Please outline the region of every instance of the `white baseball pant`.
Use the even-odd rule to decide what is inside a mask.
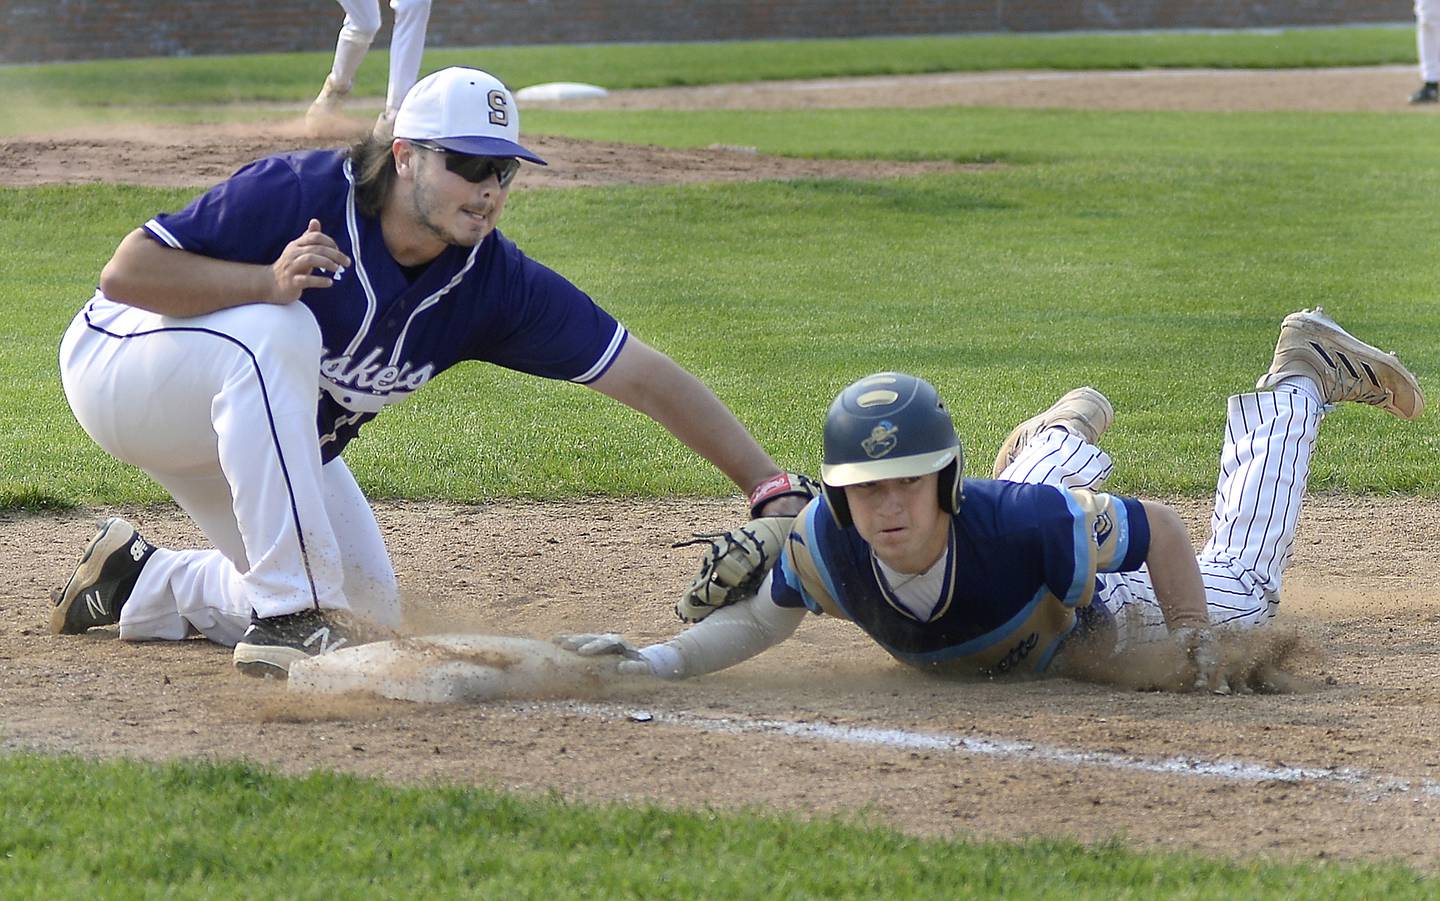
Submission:
[[[1416,0],[1414,9],[1416,20],[1416,37],[1421,79],[1426,82],[1440,82],[1440,0]]]
[[[98,294],[74,319],[59,348],[62,384],[77,420],[99,445],[117,459],[135,465],[165,487],[205,534],[215,550],[157,550],[146,565],[119,619],[122,640],[181,639],[196,631],[221,644],[234,645],[249,624],[252,610],[264,618],[314,608],[349,609],[381,625],[399,622],[398,588],[374,515],[348,468],[339,458],[322,466],[316,424],[321,339],[314,317],[302,304],[242,306],[180,320],[112,302]]]
[[[389,76],[386,104],[387,110],[395,110],[418,78],[431,9],[431,0],[389,0],[394,17],[390,49]],[[347,91],[352,88],[358,68],[381,26],[380,0],[338,0],[346,15],[338,38],[331,76],[332,84]]]
[[[1212,625],[1247,628],[1267,624],[1277,613],[1282,574],[1290,560],[1311,457],[1325,409],[1312,382],[1295,388],[1296,378],[1271,391],[1241,394],[1229,397],[1227,422],[1209,539],[1197,557],[1205,586],[1209,618]],[[1098,490],[1114,468],[1106,452],[1062,428],[1051,428],[1035,438],[1000,475],[1001,479]],[[1133,572],[1100,574],[1101,587],[1095,599],[1115,615],[1122,647],[1163,638],[1168,632],[1146,568]]]

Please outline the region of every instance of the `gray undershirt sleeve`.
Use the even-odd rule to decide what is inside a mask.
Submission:
[[[640,653],[650,665],[653,675],[667,679],[687,678],[721,670],[746,660],[781,642],[793,634],[807,612],[804,608],[786,608],[778,606],[770,599],[771,576],[767,576],[756,595],[718,610],[669,641],[640,649]]]

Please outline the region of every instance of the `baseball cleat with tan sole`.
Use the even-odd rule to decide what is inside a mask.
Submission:
[[[86,547],[77,566],[65,586],[51,593],[53,609],[50,624],[52,634],[81,634],[93,627],[118,624],[121,609],[129,597],[144,565],[155,549],[144,540],[130,523],[120,518],[110,518],[98,524],[97,532]]]
[[[1314,380],[1328,403],[1354,402],[1377,406],[1402,419],[1413,420],[1424,412],[1424,399],[1417,379],[1395,356],[1357,339],[1325,314],[1322,307],[1290,314],[1284,319],[1270,369],[1257,383],[1257,389],[1273,388],[1289,376],[1306,376]]]
[[[1071,390],[1045,411],[1021,423],[1005,439],[995,460],[991,478],[997,478],[1020,454],[1035,437],[1048,428],[1061,426],[1091,443],[1096,443],[1113,422],[1113,407],[1105,396],[1093,387],[1086,386]]]

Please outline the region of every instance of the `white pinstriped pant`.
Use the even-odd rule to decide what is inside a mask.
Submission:
[[[1213,625],[1244,628],[1264,625],[1277,614],[1282,573],[1291,559],[1297,521],[1324,406],[1285,385],[1276,390],[1230,396],[1209,540],[1197,556],[1203,578],[1210,620]],[[1099,490],[1114,468],[1107,453],[1062,428],[1051,428],[1035,438],[999,477],[1008,480]],[[1101,587],[1095,600],[1116,615],[1121,647],[1162,638],[1168,633],[1146,568],[1135,572],[1100,574]]]

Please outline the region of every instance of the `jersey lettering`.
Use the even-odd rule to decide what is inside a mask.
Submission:
[[[996,674],[1002,674],[1008,671],[1024,660],[1036,646],[1038,642],[1038,636],[1032,632],[1008,651],[1006,655],[994,665],[993,670]]]
[[[338,384],[368,391],[387,392],[397,388],[407,391],[414,391],[422,386],[433,376],[435,367],[431,363],[412,371],[412,363],[406,362],[400,367],[381,365],[378,360],[383,351],[376,346],[358,362],[352,362],[350,356],[322,357],[321,374]]]

